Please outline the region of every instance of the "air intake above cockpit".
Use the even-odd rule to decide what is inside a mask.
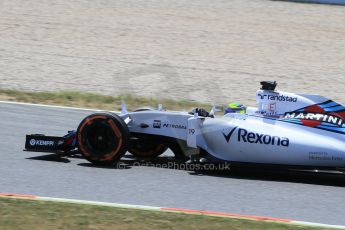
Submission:
[[[260,83],[262,87],[261,86],[261,90],[267,90],[274,91],[277,85],[277,82],[275,81],[261,81]]]

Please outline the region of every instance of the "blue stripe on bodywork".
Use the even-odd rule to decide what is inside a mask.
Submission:
[[[345,108],[345,107],[340,105],[338,106],[326,108],[323,109],[327,112],[336,112],[342,110],[344,110]]]
[[[301,123],[301,120],[300,119],[288,118],[283,118],[278,120],[284,121],[297,123]]]
[[[328,127],[339,127],[337,128],[341,127],[333,124],[332,124],[324,122],[323,123],[322,121],[321,126]]]
[[[335,106],[339,106],[339,104],[333,101],[330,102],[326,103],[328,104],[321,104],[323,103],[317,105],[321,106],[323,108],[334,107]]]
[[[320,125],[322,126],[312,127],[308,127],[310,128],[314,128],[323,130],[337,133],[341,134],[345,134],[345,128],[339,127],[332,127],[326,126]],[[306,126],[300,122],[300,123],[292,121],[282,120],[279,121],[290,123],[292,124],[301,125],[307,127],[309,126]]]
[[[345,132],[345,128],[341,127],[333,127],[322,125],[318,126],[318,127],[326,129],[333,130],[341,131]]]

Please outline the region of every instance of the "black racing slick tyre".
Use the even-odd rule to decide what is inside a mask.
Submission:
[[[160,143],[156,143],[152,140],[148,140],[145,138],[140,138],[142,139],[132,140],[131,145],[131,146],[128,151],[133,155],[136,157],[141,158],[153,158],[157,157],[162,154],[168,149],[165,145]]]
[[[77,130],[77,139],[78,147],[80,152],[87,160],[96,165],[112,165],[117,161],[125,154],[128,149],[129,141],[129,131],[127,126],[123,120],[118,116],[114,114],[106,113],[95,113],[85,118],[80,124]]]
[[[153,158],[157,157],[162,154],[169,148],[165,146],[166,145],[159,143],[157,143],[151,138],[142,137],[131,141],[131,145],[128,151],[134,156],[140,158]],[[138,108],[133,112],[152,111],[156,110],[155,108],[151,107],[140,107],[142,108]]]

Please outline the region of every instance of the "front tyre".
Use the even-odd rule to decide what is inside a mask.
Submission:
[[[80,124],[77,130],[77,141],[79,150],[84,157],[89,161],[94,164],[99,165],[112,165],[122,157],[126,152],[128,148],[129,140],[129,131],[127,126],[122,119],[118,116],[114,114],[106,113],[95,113],[85,118]]]

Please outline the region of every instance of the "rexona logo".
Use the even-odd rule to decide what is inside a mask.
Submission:
[[[39,140],[31,139],[30,141],[30,145],[33,146],[52,146],[54,145],[54,141]]]
[[[237,128],[238,127],[234,127],[229,133],[228,135],[227,135],[223,133],[223,135],[227,142],[229,143],[230,140],[232,135]]]
[[[259,144],[270,145],[288,147],[290,143],[289,139],[285,137],[281,137],[268,135],[258,133],[250,132],[245,129],[244,129],[239,128],[237,132],[237,141],[239,142],[243,142],[253,144]],[[223,137],[224,136],[226,141],[229,143],[230,139],[237,127],[234,127],[227,135],[223,133]]]
[[[273,101],[280,101],[285,102],[283,101],[290,102],[297,102],[298,98],[296,97],[292,97],[284,95],[276,95],[262,94],[258,94],[262,100],[267,99]]]

